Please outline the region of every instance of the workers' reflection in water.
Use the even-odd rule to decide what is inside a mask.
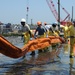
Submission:
[[[69,52],[69,46],[70,45],[66,44],[64,46],[64,54],[68,54]]]
[[[71,71],[73,70],[74,58],[70,58],[70,68],[69,75],[75,75],[75,72]]]

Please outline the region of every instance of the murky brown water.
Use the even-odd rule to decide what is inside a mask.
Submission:
[[[30,53],[27,53],[25,56],[25,58],[21,58],[23,57],[16,59],[10,58],[1,54],[0,55],[0,75],[75,75],[75,57],[73,58],[69,58],[69,46],[66,44],[65,44],[60,47],[61,48],[56,47],[52,49],[52,47],[50,47],[50,51],[40,53],[39,55],[37,50],[36,52],[36,55],[35,56],[31,56]],[[22,43],[21,37],[6,37],[7,41],[8,40],[16,46],[20,48],[23,46],[23,41]],[[60,50],[60,54],[53,59],[51,59],[50,55],[52,54],[49,52],[52,51],[55,51],[53,50],[58,50],[56,51]]]

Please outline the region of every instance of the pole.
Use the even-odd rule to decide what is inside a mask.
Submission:
[[[72,7],[72,23],[73,21],[73,5]]]
[[[29,8],[29,0],[27,0],[27,9],[26,20],[27,25],[28,24],[28,20],[29,14],[28,16]]]
[[[31,18],[31,25],[33,25],[32,20]]]
[[[60,31],[60,0],[58,0],[58,28]]]
[[[26,22],[28,25],[28,14],[26,14]]]

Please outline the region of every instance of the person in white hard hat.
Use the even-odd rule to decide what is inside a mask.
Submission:
[[[22,32],[24,36],[24,44],[27,44],[30,39],[31,35],[31,33],[30,28],[28,24],[26,24],[26,20],[23,18],[21,19],[22,31]]]

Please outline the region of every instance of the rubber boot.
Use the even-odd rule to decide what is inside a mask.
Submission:
[[[35,51],[32,51],[30,55],[35,55]]]
[[[38,52],[39,53],[43,52],[42,49],[39,49]]]
[[[68,57],[73,58],[74,56],[73,48],[74,44],[74,38],[70,38],[70,56]]]

